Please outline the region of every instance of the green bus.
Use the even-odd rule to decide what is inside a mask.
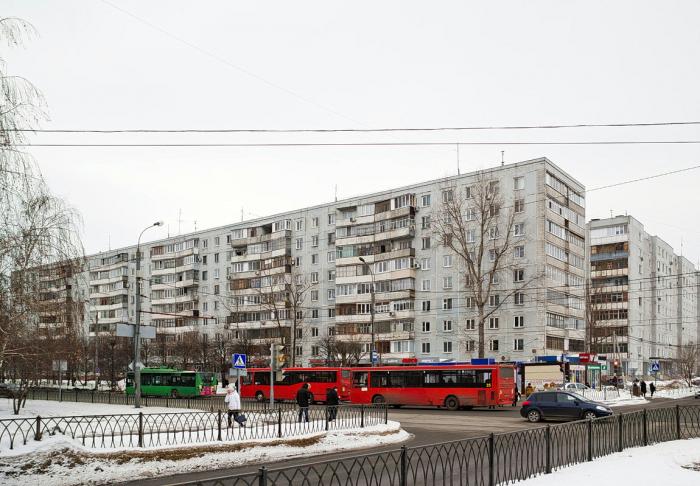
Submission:
[[[194,397],[215,395],[218,381],[215,373],[191,371],[185,371],[163,367],[157,368],[141,368],[141,396],[169,396],[173,398],[182,397]],[[125,391],[127,395],[134,395],[134,372],[127,373]]]

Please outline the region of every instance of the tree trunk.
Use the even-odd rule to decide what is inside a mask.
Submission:
[[[485,323],[484,310],[483,306],[478,307],[479,316],[478,323],[479,321],[478,338],[478,358],[485,358]]]

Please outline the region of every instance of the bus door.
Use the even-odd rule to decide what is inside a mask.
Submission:
[[[364,403],[370,403],[371,399],[371,393],[369,389],[369,372],[362,370],[355,370],[351,372],[352,382],[350,393],[350,401],[353,403],[363,404]]]
[[[352,387],[352,375],[351,370],[347,369],[339,369],[338,372],[338,392],[340,400],[345,401],[349,401]]]

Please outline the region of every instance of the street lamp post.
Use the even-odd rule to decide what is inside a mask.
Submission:
[[[371,293],[370,321],[371,331],[371,336],[370,357],[371,367],[375,367],[375,362],[374,358],[375,354],[375,329],[374,325],[375,313],[375,276],[371,266],[367,263],[363,257],[358,258],[369,271],[372,278]]]
[[[140,263],[140,240],[144,232],[153,227],[164,225],[162,221],[158,221],[147,227],[141,232],[137,240],[136,257],[136,275],[135,298],[135,314],[134,337],[134,358],[133,362],[134,374],[134,404],[135,408],[141,408],[141,380],[140,369],[138,365],[140,357],[140,310],[141,288]]]

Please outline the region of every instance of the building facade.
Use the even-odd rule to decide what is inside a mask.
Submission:
[[[324,364],[329,358],[323,354],[329,339],[358,344],[360,363],[368,363],[372,330],[381,363],[390,364],[414,359],[422,362],[461,361],[477,356],[475,312],[465,292],[464,264],[438,240],[433,223],[451,197],[469,197],[469,191],[485,180],[498,194],[503,226],[509,220],[513,225],[494,229],[488,243],[497,248],[503,239],[502,231],[512,231],[507,270],[494,282],[485,342],[486,356],[499,360],[526,361],[541,356],[585,351],[585,206],[582,185],[550,161],[542,158],[427,182],[142,244],[142,323],[154,325],[161,339],[185,339],[194,332],[211,340],[245,340],[257,346],[282,341],[293,348],[296,365]],[[134,322],[134,246],[88,257],[89,311],[84,325],[92,333],[113,333],[116,322]]]
[[[662,365],[666,370],[671,370],[680,346],[698,340],[697,290],[696,271],[690,260],[675,254],[672,247],[659,237],[648,234],[641,223],[631,216],[617,216],[613,218],[593,220],[588,224],[588,239],[590,247],[590,306],[589,327],[592,351],[619,359],[624,373],[634,375],[648,375],[651,357],[666,363]]]

